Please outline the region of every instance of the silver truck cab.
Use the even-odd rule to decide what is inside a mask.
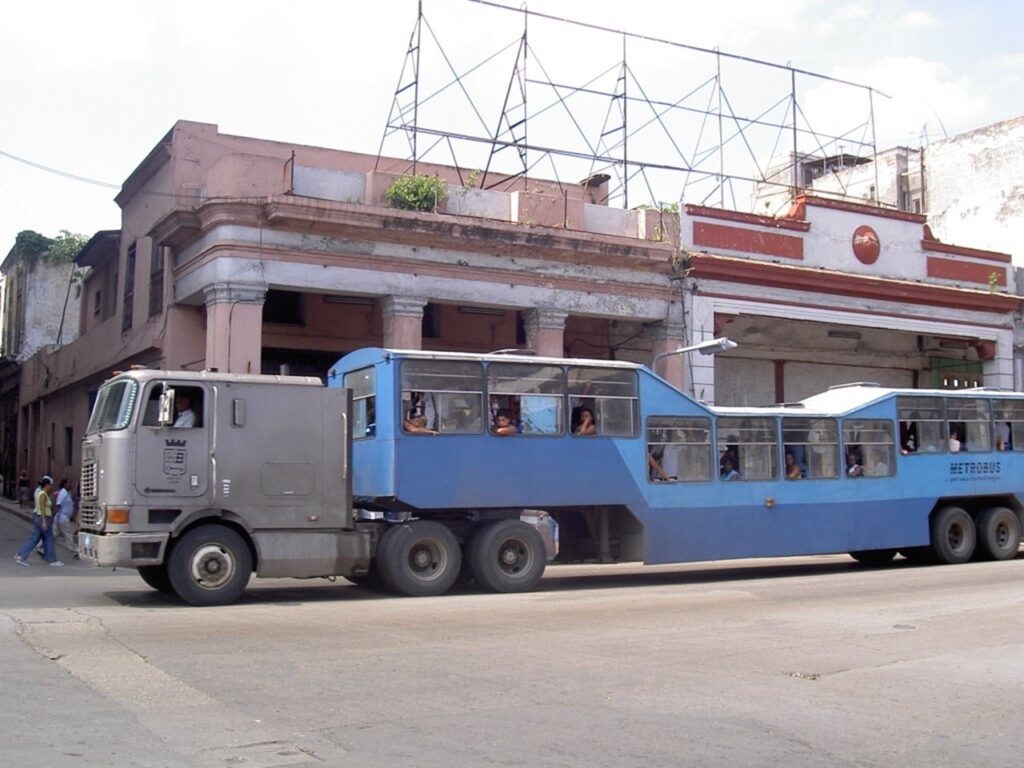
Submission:
[[[82,460],[79,553],[97,565],[135,567],[148,585],[198,605],[224,604],[238,598],[253,572],[262,577],[358,576],[367,572],[370,561],[370,532],[357,530],[352,510],[350,396],[349,390],[325,388],[317,378],[135,369],[110,378],[99,390],[83,444]]]

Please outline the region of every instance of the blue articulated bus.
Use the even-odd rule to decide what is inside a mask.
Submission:
[[[641,365],[624,362],[511,355],[363,349],[343,357],[329,372],[328,386],[350,388],[353,396],[353,495],[362,520],[374,522],[375,565],[384,581],[399,592],[425,595],[446,592],[464,568],[483,588],[517,592],[534,587],[544,571],[551,546],[525,518],[547,515],[557,523],[561,560],[660,564],[738,558],[848,553],[860,562],[882,564],[900,555],[918,561],[961,563],[975,557],[1010,559],[1017,555],[1021,539],[1024,483],[1024,395],[998,390],[896,390],[869,384],[842,385],[797,403],[763,407],[713,407],[692,399]]]

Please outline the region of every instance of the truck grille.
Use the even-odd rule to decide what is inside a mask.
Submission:
[[[83,500],[94,500],[98,497],[97,476],[97,463],[91,463],[83,466],[81,478],[81,495]]]
[[[96,528],[100,522],[102,514],[98,504],[83,501],[80,505],[79,511],[80,525],[83,528]]]

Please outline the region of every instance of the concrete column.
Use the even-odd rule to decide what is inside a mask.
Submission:
[[[685,328],[682,322],[664,321],[651,328],[653,361],[660,354],[670,352],[686,345],[685,334]],[[685,383],[685,354],[667,356],[659,360],[654,372],[682,391]]]
[[[527,341],[527,347],[535,352],[538,356],[553,357],[564,357],[564,339],[565,325],[568,313],[561,310],[546,308],[536,308],[525,313],[525,326]]]
[[[219,282],[204,287],[207,314],[206,329],[206,368],[230,373],[261,373],[262,309],[266,294],[266,285],[257,283],[235,282]]]
[[[422,350],[422,321],[424,308],[427,303],[427,298],[389,295],[384,297],[382,304],[383,326],[383,346],[389,349]]]

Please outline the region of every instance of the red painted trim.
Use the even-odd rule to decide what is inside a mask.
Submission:
[[[760,254],[798,260],[803,260],[803,242],[802,238],[736,227],[731,227],[703,222],[694,222],[692,239],[695,246]]]
[[[701,291],[700,296],[702,297],[749,301],[761,304],[767,304],[825,310],[864,317],[864,308],[843,308],[833,304],[827,305],[793,301],[759,298],[755,300],[748,295],[742,295],[705,291]],[[871,315],[876,316],[925,321],[937,321],[936,318],[919,315],[872,310]],[[988,328],[998,330],[1013,330],[1013,326],[1009,324],[993,324],[972,322],[969,327]]]
[[[867,216],[898,220],[921,224],[926,223],[926,216],[902,211],[878,207],[873,205],[806,195],[796,197],[796,203],[809,206],[856,213]]]
[[[926,238],[921,240],[921,246],[924,251],[937,252],[1005,263],[1011,263],[1011,254],[977,249],[943,243],[937,240],[931,240]]]
[[[1007,286],[1007,278],[1006,269],[1002,267],[994,267],[987,265],[934,257],[927,257],[927,273],[929,277],[988,285],[992,274],[996,274],[996,285]]]
[[[844,296],[991,313],[1013,312],[1019,308],[1024,297],[952,287],[921,284],[771,263],[747,259],[696,253],[690,255],[690,276],[697,279],[706,279]]]
[[[695,217],[717,219],[753,225],[806,232],[810,230],[810,223],[802,220],[778,218],[743,212],[714,208],[692,204],[687,204],[683,207],[687,215]]]

